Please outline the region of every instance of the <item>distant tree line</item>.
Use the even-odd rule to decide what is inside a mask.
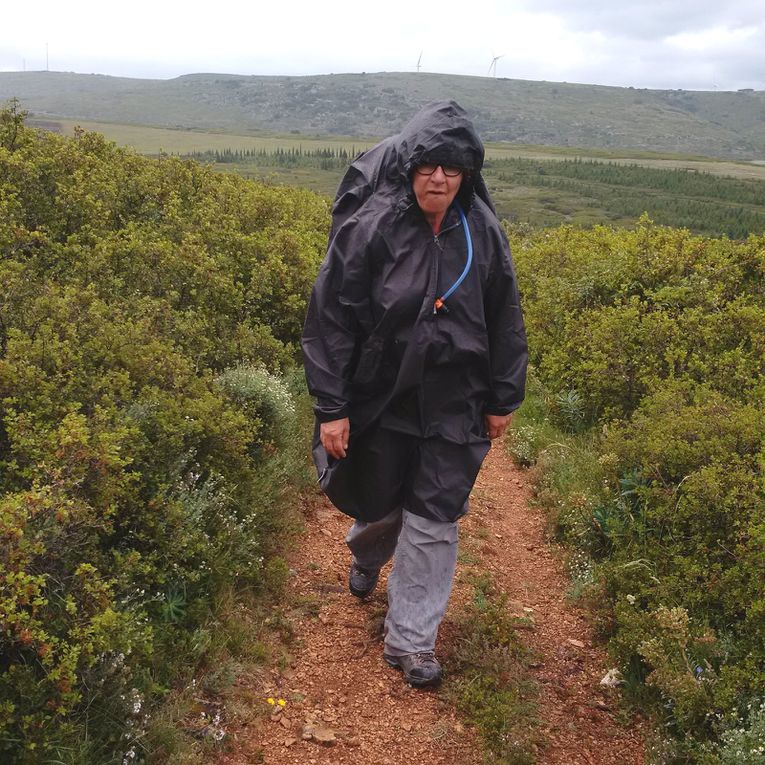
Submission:
[[[640,165],[636,163],[626,164],[610,161],[586,160],[579,158],[567,160],[537,160],[515,158],[488,162],[486,167],[496,172],[509,171],[526,175],[535,174],[541,177],[571,178],[580,181],[591,181],[612,186],[647,188],[669,192],[677,195],[715,199],[760,206],[765,205],[765,183],[758,180],[741,179],[698,170],[653,168]]]
[[[269,149],[265,148],[241,149],[229,148],[190,153],[184,156],[199,161],[226,164],[247,164],[270,167],[299,167],[318,168],[326,170],[343,170],[358,153],[354,145],[350,151],[344,147],[329,147],[305,149],[300,145],[295,147]]]
[[[667,225],[687,228],[697,233],[728,236],[737,239],[765,231],[765,183],[757,180],[742,179],[683,169],[668,170],[644,167],[640,165],[577,159],[557,161],[515,158],[488,162],[486,172],[502,182],[561,190],[581,198],[584,206],[601,207],[614,215],[637,218],[646,211],[654,221]]]

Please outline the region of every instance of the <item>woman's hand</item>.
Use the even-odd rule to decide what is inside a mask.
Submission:
[[[349,418],[342,419],[321,423],[320,428],[320,440],[328,454],[338,459],[345,458],[348,447],[349,434],[350,430]]]
[[[504,434],[512,419],[512,413],[503,416],[495,415],[485,415],[485,421],[488,437],[493,440],[504,435]]]

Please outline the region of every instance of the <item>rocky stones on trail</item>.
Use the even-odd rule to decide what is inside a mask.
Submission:
[[[315,742],[325,746],[332,746],[336,744],[337,740],[335,732],[331,729],[326,727],[309,724],[304,725],[301,736],[303,740]]]

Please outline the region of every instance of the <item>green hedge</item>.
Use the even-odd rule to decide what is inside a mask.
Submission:
[[[599,227],[587,232],[568,228],[523,236],[511,231],[536,375],[547,405],[540,408],[538,395],[526,421],[520,420],[514,448],[526,463],[541,462],[541,498],[553,509],[557,530],[575,549],[581,590],[589,594],[630,689],[650,701],[670,736],[656,746],[655,762],[729,762],[718,741],[730,740],[729,731],[754,726],[765,692],[765,461],[765,236],[739,241],[705,239],[643,221],[634,230],[622,231]]]
[[[308,292],[322,255],[328,224],[328,203],[308,192],[271,188],[213,172],[193,162],[166,158],[151,161],[84,132],[69,140],[25,128],[16,104],[0,114],[0,759],[20,762],[69,761],[119,762],[143,733],[145,708],[173,679],[185,640],[208,617],[217,594],[231,588],[262,588],[288,472],[275,466],[288,447],[295,400],[280,376],[293,367]]]

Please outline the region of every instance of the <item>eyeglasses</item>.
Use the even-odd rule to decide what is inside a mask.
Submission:
[[[434,164],[422,164],[415,167],[415,172],[420,175],[429,176],[433,174],[439,166],[442,170],[445,176],[450,177],[457,177],[463,173],[463,169],[459,167],[453,166]]]

